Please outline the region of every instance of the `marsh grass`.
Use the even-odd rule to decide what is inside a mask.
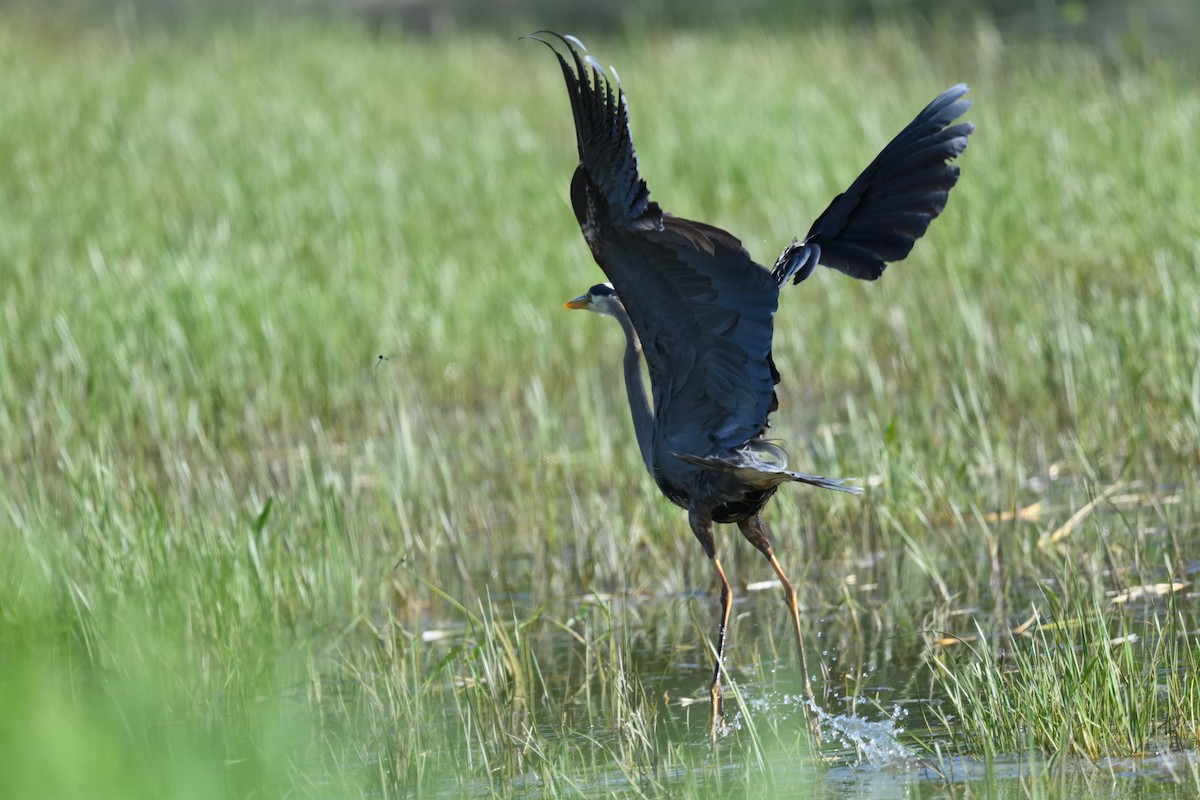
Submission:
[[[1054,578],[1047,578],[1033,600],[1029,619],[1014,630],[984,633],[961,647],[948,647],[932,659],[955,715],[962,715],[946,728],[967,739],[969,750],[990,754],[1034,751],[1054,753],[1061,757],[1080,755],[1094,761],[1104,757],[1127,757],[1196,747],[1195,719],[1185,709],[1196,707],[1196,674],[1187,666],[1196,663],[1194,629],[1180,599],[1184,584],[1130,587],[1120,592],[1098,593],[1102,581],[1073,566],[1068,566]]]
[[[0,795],[113,797],[509,795],[740,796],[816,786],[854,756],[808,738],[790,634],[777,592],[747,589],[771,573],[754,549],[725,536],[719,542],[737,591],[730,669],[734,715],[716,748],[706,743],[712,579],[680,516],[646,480],[632,444],[611,327],[557,310],[598,278],[572,220],[565,187],[575,158],[561,78],[543,51],[506,39],[371,40],[355,29],[263,20],[250,27],[130,37],[99,30],[71,34],[11,15],[0,35],[0,475],[0,704]],[[984,23],[956,30],[664,36],[588,43],[627,82],[641,161],[652,191],[668,209],[736,230],[759,261],[770,259],[926,100],[957,79],[973,84],[975,135],[950,207],[912,257],[871,287],[823,274],[784,297],[776,331],[783,407],[772,428],[806,469],[865,478],[866,500],[791,491],[768,512],[784,563],[801,582],[809,646],[830,669],[823,705],[880,719],[905,702],[907,744],[937,754],[1015,757],[1028,751],[1117,757],[1196,744],[1195,592],[1114,606],[1122,590],[1189,579],[1196,565],[1200,423],[1200,183],[1195,142],[1200,102],[1192,77],[1169,63],[1109,63],[1086,51],[1017,46]]]

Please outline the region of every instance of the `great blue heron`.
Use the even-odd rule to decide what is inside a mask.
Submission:
[[[793,240],[770,270],[754,262],[736,237],[714,226],[672,216],[652,201],[638,170],[624,93],[576,38],[543,31],[531,36],[551,48],[561,65],[574,117],[580,162],[569,185],[572,207],[594,258],[612,283],[599,285],[565,305],[613,316],[625,333],[624,379],[642,461],[664,494],[688,512],[691,529],[705,550],[721,583],[721,612],[711,690],[714,726],[720,711],[722,663],[732,593],[713,544],[712,523],[736,523],[742,535],[766,557],[781,582],[799,646],[806,689],[812,694],[801,629],[797,594],[775,556],[759,513],[781,483],[796,482],[853,493],[862,491],[841,481],[787,470],[784,448],[764,438],[769,416],[779,406],[774,387],[781,381],[772,359],[773,317],[782,285],[802,282],[820,263],[860,279],[875,280],[890,262],[904,259],[946,203],[960,171],[948,162],[962,153],[974,128],[970,123],[950,124],[970,107],[965,84],[952,87],[930,103],[818,217],[802,241]],[[643,386],[642,356],[649,372],[652,403]]]

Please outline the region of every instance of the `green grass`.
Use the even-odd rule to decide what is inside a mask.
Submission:
[[[713,604],[687,595],[713,582],[682,517],[643,475],[624,404],[616,329],[559,307],[599,278],[568,207],[573,138],[560,75],[546,52],[514,37],[375,41],[354,29],[263,20],[247,28],[125,38],[99,30],[74,35],[13,15],[0,33],[0,536],[0,796],[405,796],[413,794],[736,796],[817,786],[828,768],[792,702],[801,682],[779,598],[740,587],[772,576],[756,551],[723,533],[718,543],[738,594],[731,659],[736,723],[715,749],[707,744],[706,684]],[[810,647],[832,670],[825,707],[883,716],[895,696],[919,700],[904,727],[914,748],[995,759],[1030,752],[1119,757],[1197,744],[1196,595],[1114,605],[1115,592],[1188,576],[1198,541],[1200,436],[1200,155],[1194,145],[1200,102],[1193,76],[1168,63],[1111,63],[1082,50],[1023,48],[980,23],[960,38],[905,29],[585,40],[626,82],[644,177],[666,209],[732,229],[760,261],[769,261],[924,103],[955,80],[971,82],[977,128],[949,209],[911,256],[871,286],[824,273],[782,298],[775,351],[784,379],[774,430],[804,470],[870,478],[865,499],[790,490],[768,510],[784,564],[801,580]],[[1087,502],[1122,483],[1053,545],[1038,546]],[[1011,634],[1036,609],[1039,624]]]
[[[1178,608],[1168,607],[1151,619],[1134,623],[1109,611],[1110,602],[1094,602],[1091,608],[1071,608],[1088,602],[1091,583],[1079,576],[1077,584],[1046,591],[1044,612],[1050,617],[1028,632],[1029,642],[1017,636],[999,655],[985,647],[969,646],[967,658],[939,657],[935,661],[949,690],[951,705],[964,715],[960,724],[948,726],[965,737],[967,750],[992,755],[1031,751],[1083,756],[1093,761],[1111,755],[1139,755],[1167,749],[1195,748],[1198,734],[1194,712],[1200,697],[1200,683],[1190,665],[1195,665],[1197,645]]]

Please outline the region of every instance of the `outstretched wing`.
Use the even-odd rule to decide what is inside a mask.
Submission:
[[[580,162],[571,182],[572,206],[594,257],[615,288],[641,341],[653,385],[657,444],[669,452],[705,455],[740,446],[762,432],[775,402],[774,386],[778,377],[769,358],[778,291],[768,270],[753,262],[736,237],[710,225],[673,217],[649,199],[649,192],[640,175],[628,123],[626,96],[575,38],[544,32],[557,39],[560,46],[550,45],[562,68],[574,117]]]
[[[846,191],[838,195],[815,221],[804,240],[785,249],[772,271],[778,287],[790,279],[797,284],[809,276],[818,262],[860,279],[876,280],[889,262],[902,260],[945,207],[949,192],[959,178],[959,167],[946,163],[962,153],[975,126],[970,123],[950,124],[969,109],[972,101],[963,98],[969,88],[961,83],[942,93],[887,145]]]
[[[660,228],[661,209],[649,199],[649,191],[638,172],[637,160],[628,125],[628,111],[623,92],[618,84],[615,94],[604,70],[576,38],[542,30],[530,37],[547,45],[554,53],[561,67],[568,91],[575,124],[580,165],[571,182],[571,198],[576,215],[590,245],[595,225],[606,223],[623,227]],[[562,43],[573,64],[573,69],[561,52],[538,34],[554,36]]]

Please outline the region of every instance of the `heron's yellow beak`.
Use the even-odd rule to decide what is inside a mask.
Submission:
[[[589,308],[589,304],[587,295],[583,295],[568,301],[564,303],[564,308],[576,310]]]

